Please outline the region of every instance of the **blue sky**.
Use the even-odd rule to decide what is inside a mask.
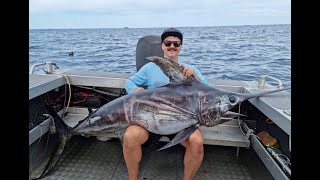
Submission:
[[[170,27],[222,26],[237,25],[277,24],[291,24],[291,0],[160,0],[156,1],[152,0],[29,0],[29,29],[49,29],[72,28],[120,28],[124,27],[135,28]]]

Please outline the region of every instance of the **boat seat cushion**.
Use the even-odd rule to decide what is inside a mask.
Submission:
[[[153,56],[158,56],[163,57],[163,51],[161,47],[161,37],[156,35],[147,35],[141,38],[140,38],[137,44],[136,51],[136,69],[138,72],[140,68],[144,65],[150,61],[145,60],[146,57]]]

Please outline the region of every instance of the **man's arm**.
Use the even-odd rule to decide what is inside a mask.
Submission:
[[[199,82],[207,85],[213,87],[213,85],[204,78],[200,71],[196,68],[194,68],[194,70],[200,80],[199,81]]]
[[[146,86],[146,85],[148,81],[148,69],[147,64],[143,66],[137,73],[132,76],[128,78],[125,84],[125,88],[128,94],[139,91],[144,90],[144,88],[142,87]]]
[[[199,82],[207,85],[213,87],[213,85],[206,80],[198,69],[191,65],[182,64],[180,65],[184,68],[183,71],[184,76],[189,77],[191,75],[193,75]]]

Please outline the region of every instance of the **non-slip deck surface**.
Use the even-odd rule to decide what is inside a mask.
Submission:
[[[103,180],[127,180],[127,172],[123,156],[121,142],[117,139],[112,139],[108,141],[99,141],[94,137],[87,138],[79,136],[75,136],[70,140],[58,165],[54,171],[49,175],[43,178],[43,180]],[[240,151],[240,157],[236,157],[236,147],[229,147],[209,145],[205,145],[205,154],[203,162],[195,178],[198,180],[207,180],[211,179],[218,180],[243,180],[266,179],[264,178],[257,178],[252,173],[253,169],[247,165],[248,161],[242,158],[242,151]],[[181,180],[183,175],[183,161],[184,149],[181,144],[162,151],[155,151],[167,142],[160,142],[143,148],[143,157],[140,166],[140,180]],[[30,177],[38,177],[43,169],[40,166]],[[241,150],[248,151],[242,147]]]

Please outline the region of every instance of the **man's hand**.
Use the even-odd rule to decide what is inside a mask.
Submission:
[[[139,87],[135,89],[134,92],[136,92],[146,90],[142,87]]]
[[[196,78],[195,79],[199,81],[200,79],[199,78],[194,71],[194,70],[183,65],[179,65],[183,67],[183,74],[186,78],[192,75]]]

